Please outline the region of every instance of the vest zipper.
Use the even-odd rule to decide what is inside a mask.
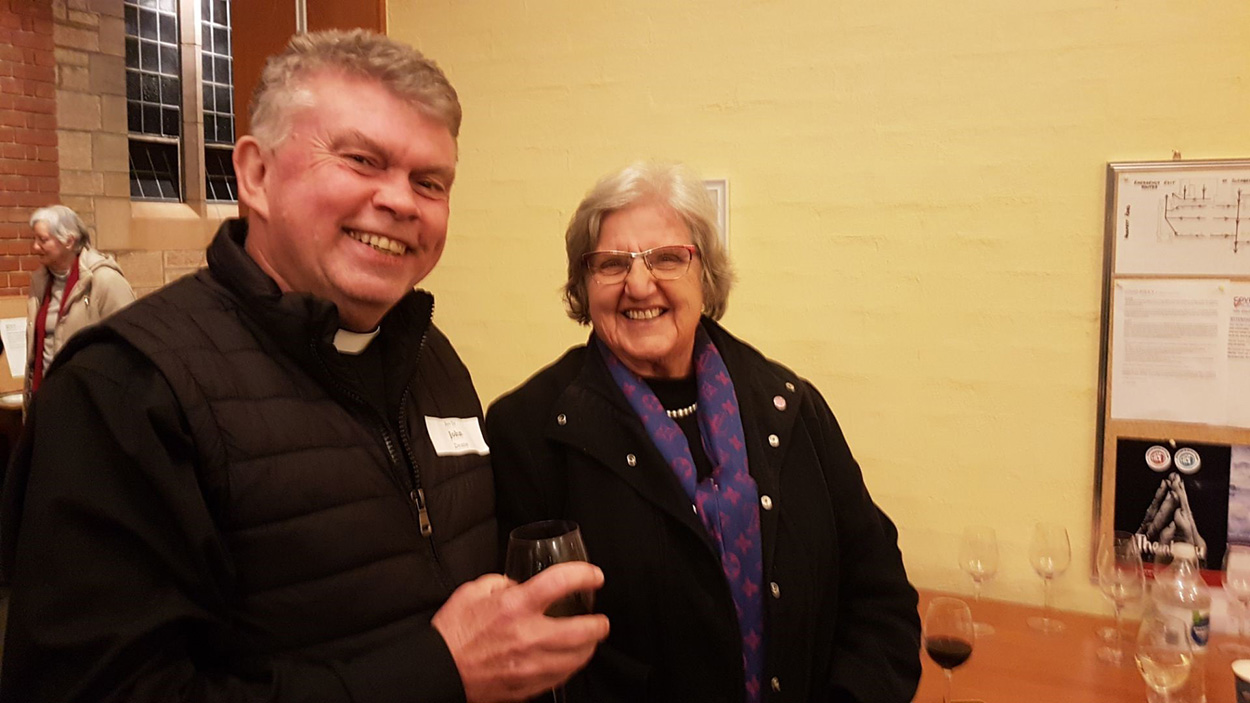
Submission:
[[[401,458],[396,449],[394,438],[386,425],[385,421],[367,401],[348,387],[338,381],[321,355],[314,340],[310,345],[313,355],[317,359],[330,383],[341,393],[350,399],[372,418],[372,424],[381,437],[389,459],[393,466],[400,464]],[[410,467],[409,474],[410,486],[409,497],[418,509],[418,519],[420,531],[423,537],[429,538],[432,532],[432,526],[429,519],[424,494],[420,484],[414,456],[410,448],[404,427],[406,420],[404,397],[408,395],[407,386],[401,398],[399,429],[402,441],[405,448],[404,452]],[[436,562],[439,561],[431,539],[430,546]],[[418,361],[425,339],[423,335],[418,353]]]
[[[412,382],[410,378],[400,398],[398,430],[402,446],[410,471],[410,478],[413,489],[408,495],[417,508],[421,534],[429,539],[432,533],[432,525],[428,512],[428,508],[422,486],[419,466],[412,448],[407,428],[407,400],[410,396]],[[420,357],[424,350],[428,331],[428,324],[419,342],[414,368],[419,368]],[[431,539],[431,547],[435,560],[438,561],[438,554]],[[431,303],[430,317],[432,325],[433,303]]]
[[[407,413],[413,380],[409,379],[400,398],[400,405],[398,411],[398,431],[402,448],[408,464],[412,489],[409,494],[409,498],[417,508],[419,525],[421,533],[428,541],[431,556],[438,567],[436,575],[450,592],[456,585],[448,580],[444,566],[441,561],[436,544],[432,538],[432,522],[429,517],[428,508],[421,481],[420,468],[412,447],[408,431]],[[420,340],[413,368],[418,369],[421,357],[424,351],[429,328],[432,323],[434,308],[431,300],[429,320]]]
[[[409,397],[409,387],[405,387],[405,391],[401,395],[399,413],[399,434],[402,448],[409,467],[409,478],[413,487],[410,492],[409,497],[417,508],[421,534],[425,537],[430,537],[432,533],[432,525],[428,513],[428,508],[420,478],[420,472],[410,442],[406,428],[407,424],[407,409],[408,403],[404,401]]]

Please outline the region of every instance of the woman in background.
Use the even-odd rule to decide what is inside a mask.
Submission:
[[[136,298],[115,260],[91,247],[89,234],[83,222],[73,210],[62,204],[37,209],[29,219],[34,236],[32,251],[42,266],[32,273],[27,305],[27,367],[25,393],[27,406],[55,356],[73,334],[120,309]]]
[[[610,618],[611,633],[586,670],[568,685],[570,701],[774,701],[892,703],[911,701],[920,676],[917,594],[907,580],[892,522],[875,506],[833,414],[816,388],[719,327],[733,279],[709,198],[699,177],[681,166],[639,164],[605,177],[583,199],[567,229],[568,277],[565,296],[570,317],[594,329],[586,345],[575,348],[494,404],[487,416],[501,531],[535,520],[565,518],[579,522],[590,558],[606,573],[595,607]]]

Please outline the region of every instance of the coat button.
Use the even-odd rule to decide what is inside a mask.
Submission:
[[[627,454],[626,458],[626,462],[628,466],[632,467],[636,466],[637,461],[635,455],[631,453],[632,454]]]
[[[760,498],[760,503],[763,509],[767,511],[773,509],[773,501],[770,496],[766,495],[762,495]]]
[[[785,398],[780,395],[774,396],[773,403],[777,410],[782,411],[786,410],[787,404]]]
[[[780,442],[779,437],[774,434],[770,434],[768,438],[768,442],[770,446],[775,448],[779,446]]]
[[[770,679],[770,686],[774,692],[780,692],[781,688],[779,678],[775,676]]]
[[[778,584],[774,581],[769,584],[771,595],[776,599],[780,599],[780,588]]]
[[[788,382],[784,385],[789,391],[793,392],[795,389],[794,383]]]
[[[567,418],[565,414],[562,413],[557,416],[556,420],[558,425],[563,426],[567,424]]]

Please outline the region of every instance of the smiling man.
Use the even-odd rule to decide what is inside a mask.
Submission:
[[[53,364],[35,405],[4,490],[3,567],[13,586],[0,701],[497,701],[522,700],[556,686],[586,662],[609,628],[602,614],[553,620],[543,614],[549,603],[603,583],[601,571],[586,563],[556,566],[519,586],[496,573],[496,535],[489,453],[480,428],[481,408],[468,372],[432,320],[433,296],[413,288],[436,266],[445,245],[461,112],[455,91],[437,66],[409,47],[364,31],[303,34],[266,65],[252,104],[253,134],[238,140],[234,162],[247,219],[225,223],[207,250],[208,267],[151,295],[70,343]]]

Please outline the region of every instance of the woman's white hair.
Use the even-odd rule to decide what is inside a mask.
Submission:
[[[29,223],[32,228],[40,221],[47,226],[49,233],[64,245],[78,251],[90,244],[90,237],[88,229],[75,211],[65,205],[53,205],[37,209],[31,216]]]
[[[566,233],[568,276],[564,289],[567,312],[571,318],[582,324],[590,324],[584,255],[597,245],[603,219],[613,212],[644,202],[654,202],[671,209],[688,226],[702,262],[703,314],[718,321],[725,312],[734,275],[719,232],[714,204],[698,174],[683,164],[639,162],[603,177],[584,197],[570,221]]]

